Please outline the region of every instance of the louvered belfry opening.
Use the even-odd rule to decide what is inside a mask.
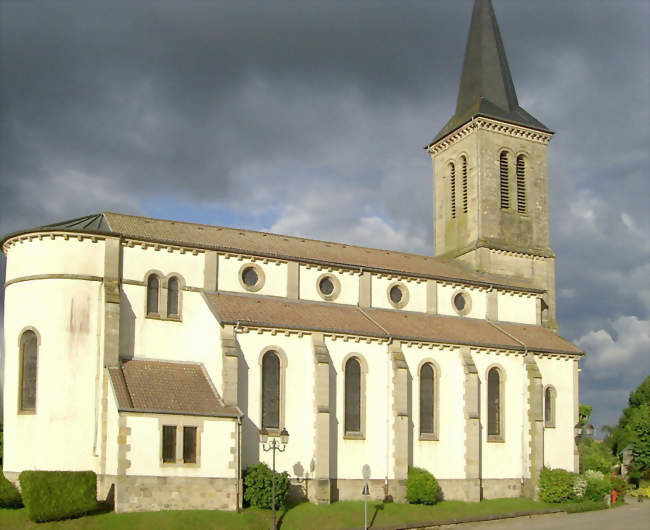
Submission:
[[[509,170],[508,153],[504,151],[500,155],[500,192],[501,196],[500,203],[502,209],[509,209]]]
[[[431,364],[426,364],[422,366],[420,373],[420,433],[434,435],[434,372]]]
[[[463,213],[468,213],[468,178],[467,159],[464,155],[461,160],[462,160],[462,186],[463,208]]]
[[[489,371],[488,378],[488,394],[487,398],[488,412],[488,435],[500,436],[501,433],[500,422],[500,374],[497,368],[493,368]]]
[[[351,358],[346,362],[345,369],[345,433],[361,433],[361,374],[360,365],[357,359]]]
[[[277,354],[272,350],[265,353],[262,363],[262,427],[266,429],[280,429],[279,417],[280,405],[280,362]]]
[[[518,155],[516,164],[517,182],[517,208],[519,213],[526,213],[526,203],[525,174],[526,170],[525,159],[523,155]]]
[[[450,162],[449,167],[450,196],[451,214],[451,218],[454,219],[456,218],[456,196],[455,165]]]

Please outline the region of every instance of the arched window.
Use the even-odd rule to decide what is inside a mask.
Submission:
[[[359,362],[354,356],[345,363],[345,433],[361,434],[361,367]]]
[[[435,374],[432,364],[426,363],[420,368],[420,434],[431,437],[435,435],[435,395],[436,391],[435,384]]]
[[[455,166],[453,163],[449,163],[449,172],[450,194],[451,218],[454,219],[456,218],[456,197]]]
[[[502,440],[503,436],[503,415],[502,411],[503,403],[503,397],[502,378],[499,369],[495,367],[490,369],[488,373],[487,392],[487,415],[488,424],[487,428],[488,440]]]
[[[544,411],[545,427],[550,428],[555,427],[555,406],[556,396],[555,389],[549,385],[545,390],[544,397]]]
[[[167,316],[178,317],[179,315],[179,281],[177,277],[171,277],[168,281],[167,306]]]
[[[264,354],[262,362],[262,428],[267,429],[280,429],[280,360],[277,352],[273,350],[269,350]]]
[[[35,411],[36,398],[36,394],[38,346],[38,340],[35,332],[31,330],[27,330],[22,335],[20,341],[20,358],[21,362],[20,369],[20,398],[19,409],[25,411]]]
[[[147,314],[151,315],[153,314],[157,315],[159,312],[159,281],[158,277],[154,274],[148,277],[147,286]]]
[[[468,179],[467,158],[464,156],[461,157],[462,169],[462,184],[463,206],[463,213],[468,213]]]
[[[526,189],[525,174],[526,168],[525,159],[523,155],[518,155],[516,163],[516,167],[517,199],[517,208],[519,213],[526,213]]]
[[[509,209],[509,167],[508,154],[505,150],[500,153],[500,203],[502,209]]]

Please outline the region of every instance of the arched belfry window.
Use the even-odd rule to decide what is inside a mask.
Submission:
[[[168,281],[167,308],[167,316],[175,317],[179,317],[179,281],[177,277],[173,276]]]
[[[468,213],[468,177],[467,158],[464,156],[461,157],[462,171],[462,191],[463,209],[463,213]]]
[[[31,330],[27,330],[22,335],[20,339],[20,399],[19,408],[23,411],[35,411],[36,399],[37,368],[38,352],[38,340],[35,332]]]
[[[524,155],[518,155],[516,162],[517,205],[517,209],[519,213],[526,213],[527,206],[526,203],[526,161]]]
[[[262,361],[262,428],[267,429],[280,429],[280,360],[277,352],[273,350],[269,350],[264,355]]]
[[[361,386],[362,380],[360,361],[354,357],[348,359],[345,365],[345,434],[361,434],[361,394],[362,390]]]
[[[451,218],[454,219],[456,218],[456,176],[455,165],[450,162],[449,165],[449,176],[450,194],[450,198]]]
[[[508,209],[510,204],[509,193],[509,165],[508,154],[506,151],[502,151],[499,158],[500,176],[500,203],[502,209]]]
[[[503,438],[503,386],[502,375],[499,369],[495,367],[489,370],[487,380],[487,427],[488,441],[501,441]]]
[[[147,314],[151,315],[155,315],[159,314],[159,288],[160,284],[158,276],[154,274],[149,276],[147,283]]]
[[[554,387],[549,386],[545,389],[544,396],[544,413],[545,427],[550,428],[555,427],[555,415],[556,397],[556,393]]]
[[[420,383],[419,387],[420,391],[419,399],[420,403],[420,436],[431,438],[437,435],[436,428],[436,406],[435,408],[437,390],[436,385],[436,376],[434,366],[430,363],[424,363],[420,370]]]

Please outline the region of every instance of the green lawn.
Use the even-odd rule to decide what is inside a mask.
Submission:
[[[147,530],[185,529],[189,528],[193,530],[222,528],[233,529],[268,529],[272,512],[247,507],[241,514],[215,511],[176,511],[118,514],[111,512],[95,514],[80,518],[63,521],[37,524],[28,520],[25,510],[0,509],[0,528],[77,529],[107,530],[112,529]],[[374,527],[407,522],[418,522],[526,511],[541,511],[555,508],[566,509],[565,505],[552,505],[523,498],[486,500],[479,503],[466,503],[455,501],[443,501],[434,506],[373,502],[368,502],[368,516]],[[357,527],[363,527],[363,502],[338,502],[328,505],[298,504],[279,514],[282,529],[316,529],[321,530]],[[573,511],[582,505],[572,504]]]

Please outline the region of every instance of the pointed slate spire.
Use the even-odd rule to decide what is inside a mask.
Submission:
[[[519,106],[517,97],[491,0],[475,0],[465,55],[463,69],[457,102],[456,113],[430,144],[437,141],[476,116],[483,116],[540,130],[551,132],[546,126],[537,120]]]

